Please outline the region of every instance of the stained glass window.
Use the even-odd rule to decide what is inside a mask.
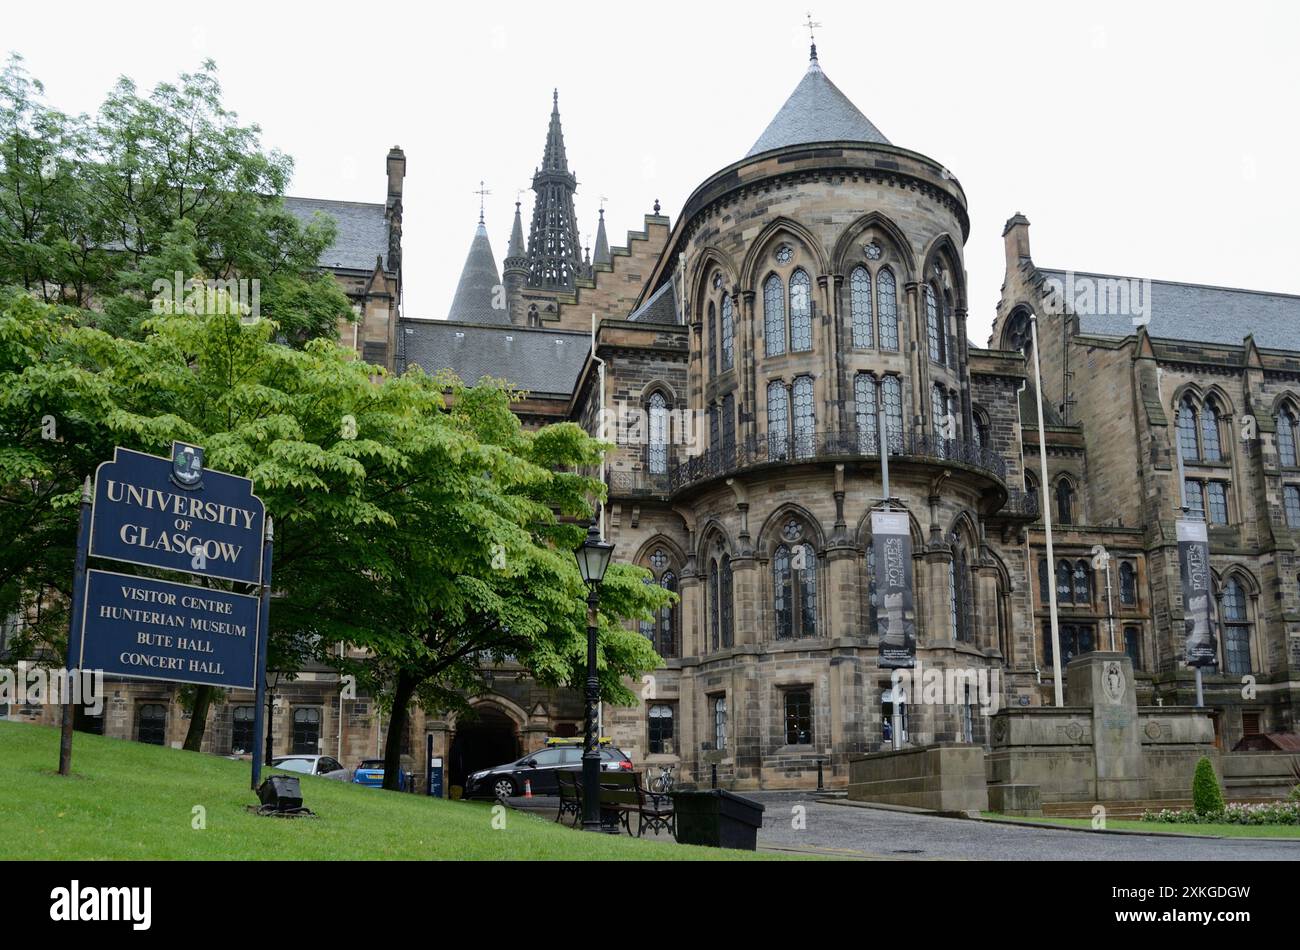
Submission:
[[[722,647],[727,648],[733,646],[734,640],[733,585],[733,576],[730,555],[724,554],[721,563],[721,580],[720,587],[721,609],[721,627]]]
[[[1180,448],[1184,461],[1199,461],[1200,455],[1197,437],[1198,422],[1196,409],[1189,397],[1183,401],[1178,416],[1178,428]]]
[[[899,350],[898,314],[897,305],[896,282],[893,274],[888,268],[884,268],[877,274],[877,296],[879,323],[880,345],[882,349]]]
[[[885,376],[881,383],[881,396],[883,401],[889,448],[891,452],[901,452],[903,447],[903,417],[901,380],[895,376]]]
[[[715,306],[711,301],[708,305],[708,346],[709,350],[708,361],[708,366],[710,374],[716,373],[718,358],[718,344],[716,310]]]
[[[1226,584],[1222,597],[1222,616],[1224,621],[1225,639],[1224,648],[1228,675],[1245,675],[1251,673],[1250,642],[1250,626],[1248,622],[1247,601],[1245,592],[1240,583],[1234,577]]]
[[[1297,423],[1296,418],[1288,409],[1284,409],[1279,415],[1277,421],[1277,441],[1280,464],[1285,467],[1296,467],[1300,462],[1297,457]]]
[[[794,432],[794,453],[797,458],[811,458],[815,453],[815,412],[813,379],[801,375],[793,383]]]
[[[775,257],[778,263],[785,264],[789,263],[793,257],[793,249],[788,245],[781,245],[775,253]]]
[[[773,558],[773,581],[776,634],[777,639],[789,639],[793,637],[793,615],[791,607],[793,599],[791,584],[790,551],[784,544],[777,548]]]
[[[874,341],[871,276],[867,268],[859,266],[852,272],[850,280],[850,305],[852,332],[852,346],[861,348],[872,347]]]
[[[807,273],[801,269],[797,269],[790,278],[790,302],[791,348],[793,352],[803,352],[812,350],[811,282]]]
[[[931,361],[941,363],[945,362],[945,343],[944,334],[941,326],[938,301],[934,290],[931,286],[927,285],[924,292],[924,297],[926,314],[928,350]]]
[[[734,335],[735,327],[733,302],[730,296],[724,296],[722,302],[721,335],[721,369],[725,371],[734,368],[734,348],[735,344]]]
[[[663,474],[667,472],[668,460],[668,441],[669,433],[667,401],[662,393],[654,392],[649,401],[649,467],[652,474]]]
[[[1300,487],[1293,485],[1286,485],[1283,490],[1285,515],[1288,526],[1292,528],[1300,528]]]
[[[854,386],[856,425],[858,436],[858,451],[862,454],[872,454],[877,452],[879,447],[878,436],[878,414],[876,382],[874,377],[866,373],[860,373],[855,376]]]
[[[1222,460],[1222,453],[1220,441],[1220,435],[1219,416],[1215,406],[1212,402],[1207,401],[1203,409],[1201,417],[1201,431],[1203,455],[1206,461],[1216,462]]]
[[[780,277],[774,274],[769,277],[764,285],[764,329],[765,353],[769,356],[783,354],[786,348],[785,313],[785,302],[783,282]]]
[[[1226,485],[1221,482],[1210,481],[1206,486],[1208,505],[1209,522],[1218,525],[1228,525],[1228,514]]]
[[[767,396],[767,423],[769,446],[769,458],[782,459],[788,457],[789,441],[789,393],[783,383],[773,382],[768,385]]]
[[[1074,595],[1073,600],[1076,605],[1089,605],[1092,601],[1091,591],[1092,581],[1092,575],[1088,562],[1081,560],[1075,563],[1074,574]]]

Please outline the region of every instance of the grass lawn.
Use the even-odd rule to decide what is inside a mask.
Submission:
[[[762,858],[773,856],[582,833],[542,818],[506,809],[504,829],[493,829],[494,805],[440,800],[384,791],[316,777],[301,776],[304,804],[321,817],[290,820],[255,816],[244,809],[258,800],[249,789],[249,763],[79,733],[74,738],[72,778],[57,776],[59,733],[56,728],[0,721],[0,859],[191,859],[214,860],[292,859],[313,860],[348,859],[699,860]],[[206,829],[193,829],[196,805],[206,810]]]
[[[1294,825],[1251,826],[1232,824],[1175,824],[1123,819],[1111,819],[1106,822],[1106,830],[1172,833],[1222,837],[1261,838],[1300,838],[1300,826]],[[1007,816],[985,811],[984,816],[1001,820],[1039,824],[1052,824],[1092,830],[1092,818],[1031,818],[1016,816]]]

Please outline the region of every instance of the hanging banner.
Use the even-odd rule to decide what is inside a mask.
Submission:
[[[265,511],[262,501],[253,494],[252,480],[204,468],[204,449],[176,441],[169,459],[117,447],[112,461],[101,463],[96,472],[89,555],[135,564],[253,584],[262,582],[262,546]]]
[[[87,572],[86,594],[76,667],[100,670],[109,675],[248,689],[255,688],[257,659],[259,597],[93,569]]]
[[[1177,537],[1185,622],[1185,661],[1189,667],[1211,667],[1217,665],[1217,644],[1213,629],[1212,583],[1210,569],[1207,527],[1204,521],[1180,520],[1177,524]]]
[[[909,517],[906,512],[877,511],[872,513],[872,540],[877,604],[876,613],[879,642],[879,667],[883,669],[911,668],[915,665],[916,645],[913,567]]]

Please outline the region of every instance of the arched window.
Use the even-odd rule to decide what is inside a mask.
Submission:
[[[662,658],[671,658],[679,656],[678,643],[679,617],[679,602],[660,608],[658,639],[656,651]],[[673,593],[678,593],[678,585],[675,573],[667,570],[661,579],[660,586]]]
[[[734,640],[733,579],[731,561],[729,554],[724,554],[721,561],[720,574],[721,622],[721,639],[723,648],[729,648],[733,646]]]
[[[669,429],[667,400],[661,392],[657,391],[651,395],[648,404],[649,426],[649,471],[654,474],[663,474],[667,472],[668,464],[668,449]]]
[[[729,466],[734,459],[735,447],[735,406],[734,393],[728,393],[723,399],[721,408],[722,448],[724,455],[724,462]]]
[[[721,641],[721,580],[718,559],[711,560],[708,581],[709,623],[711,649],[715,651],[719,649]]]
[[[881,397],[883,402],[889,449],[893,452],[903,451],[903,416],[901,379],[896,376],[890,375],[883,377],[881,384]]]
[[[815,452],[815,416],[814,387],[812,378],[807,376],[796,377],[792,388],[794,435],[794,456],[803,459],[814,457]]]
[[[1217,462],[1222,460],[1219,413],[1215,404],[1212,400],[1206,400],[1201,416],[1201,430],[1202,452],[1205,461]]]
[[[771,382],[767,390],[767,422],[769,458],[776,459],[788,458],[789,453],[789,394],[784,384],[780,382]]]
[[[1137,606],[1137,595],[1136,572],[1134,566],[1131,562],[1125,561],[1120,564],[1119,572],[1120,592],[1120,601],[1123,606]]]
[[[853,271],[850,278],[850,306],[852,330],[852,345],[857,348],[873,347],[874,341],[871,274],[864,266],[858,266]]]
[[[1300,460],[1297,456],[1297,418],[1289,408],[1284,407],[1278,415],[1276,428],[1279,462],[1281,466],[1294,468],[1300,465]]]
[[[961,642],[974,642],[974,614],[973,593],[970,581],[970,568],[966,549],[963,545],[958,550],[954,575],[954,594],[957,611],[956,639]]]
[[[721,368],[724,372],[734,367],[734,337],[735,327],[733,302],[729,295],[724,295],[722,300],[721,331]]]
[[[1039,596],[1041,604],[1046,605],[1050,603],[1049,573],[1048,562],[1046,558],[1040,558],[1038,564]]]
[[[888,268],[882,268],[877,275],[877,293],[879,321],[880,345],[883,350],[899,350],[898,318],[896,284],[894,276]]]
[[[1073,578],[1074,584],[1073,600],[1076,605],[1089,605],[1092,601],[1092,578],[1090,566],[1087,561],[1081,560],[1075,563]]]
[[[716,310],[714,302],[709,302],[707,310],[707,322],[708,326],[707,335],[709,353],[707,363],[710,375],[716,373],[717,365],[718,344]]]
[[[977,447],[982,449],[990,445],[990,426],[987,417],[982,410],[973,410],[972,417],[974,428],[971,434],[972,440]]]
[[[1035,477],[1029,473],[1025,473],[1024,483],[1027,503],[1030,513],[1036,514],[1040,513],[1040,501],[1038,484]]]
[[[816,604],[817,582],[817,568],[815,551],[809,543],[788,544],[782,542],[773,555],[773,580],[776,635],[778,639],[791,639],[815,637],[817,633],[817,611]],[[787,531],[787,535],[800,533],[794,522],[794,532]]]
[[[1074,492],[1068,480],[1062,477],[1057,483],[1056,490],[1057,514],[1058,525],[1072,525],[1074,521]]]
[[[780,277],[773,273],[764,284],[764,335],[766,356],[782,355],[786,350],[785,297],[783,283]]]
[[[1251,631],[1248,614],[1247,595],[1237,578],[1231,578],[1224,587],[1221,603],[1222,616],[1224,628],[1224,654],[1227,674],[1237,676],[1246,675],[1252,672],[1250,649]]]
[[[1197,436],[1198,422],[1195,404],[1190,397],[1185,397],[1180,406],[1177,423],[1180,449],[1183,460],[1195,462],[1200,460],[1200,454]]]
[[[945,335],[941,322],[940,307],[937,295],[932,285],[926,285],[924,293],[927,327],[927,337],[929,357],[932,362],[945,363],[946,347]]]
[[[878,436],[878,413],[876,383],[875,377],[867,373],[859,373],[855,375],[854,385],[856,425],[858,437],[858,450],[861,455],[877,453],[879,447]]]
[[[807,273],[801,269],[796,269],[790,279],[790,300],[791,350],[795,352],[811,351],[812,347],[812,313],[811,282]]]

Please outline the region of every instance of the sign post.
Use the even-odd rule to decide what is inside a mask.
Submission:
[[[69,635],[67,675],[90,667],[114,676],[256,690],[260,699],[264,694],[270,588],[271,526],[251,479],[205,469],[203,448],[175,441],[170,459],[120,448],[84,483]],[[86,567],[89,556],[258,587],[258,595],[240,594],[210,587]],[[65,703],[60,754],[60,774],[69,774],[74,713],[71,703]],[[260,748],[255,747],[253,761],[254,788],[260,769]]]
[[[273,518],[267,517],[263,545],[263,578],[259,616],[259,629],[264,633],[258,640],[256,662],[256,680],[251,770],[251,786],[254,791],[259,785],[262,765],[267,665],[267,647],[271,586],[271,569],[273,549]]]
[[[65,776],[70,775],[73,732],[75,721],[75,711],[71,694],[72,678],[81,668],[73,662],[80,650],[80,632],[79,615],[85,616],[83,600],[86,577],[88,541],[92,514],[92,495],[91,478],[87,476],[82,489],[79,524],[73,582],[65,676],[60,747],[59,774]]]

